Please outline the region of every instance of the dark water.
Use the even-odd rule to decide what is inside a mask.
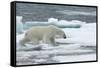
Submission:
[[[37,4],[33,4],[21,3],[17,3],[16,8],[16,15],[19,16],[23,16],[23,22],[28,21],[47,21],[48,19],[49,18],[54,17],[52,18],[57,18],[59,20],[70,20],[68,21],[73,20],[78,20],[83,21],[88,23],[95,22],[96,22],[96,15],[90,15],[92,14],[88,15],[80,15],[82,14],[76,15],[68,15],[57,12],[58,11],[70,10],[69,11],[69,12],[71,11],[86,12],[90,13],[89,12],[91,13],[92,12],[96,12],[96,8],[94,7],[85,7],[73,6],[69,6],[55,5],[49,5]]]

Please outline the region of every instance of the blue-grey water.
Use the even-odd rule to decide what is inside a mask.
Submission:
[[[70,20],[68,21],[73,20],[78,20],[83,21],[89,23],[97,22],[96,21],[96,7],[87,7],[73,6],[68,6],[58,5],[54,5],[40,4],[35,4],[21,3],[17,3],[16,8],[16,15],[19,16],[23,16],[23,22],[30,21],[47,21],[49,17],[50,18],[57,18],[59,20]]]

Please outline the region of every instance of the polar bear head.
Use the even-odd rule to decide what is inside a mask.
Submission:
[[[56,31],[56,36],[55,34],[56,38],[64,38],[65,40],[66,36],[64,32],[65,31],[59,30]]]
[[[55,31],[53,33],[55,34],[55,38],[64,38],[65,40],[66,36],[63,30],[62,31],[59,27],[52,25],[48,26],[53,29],[51,30]]]

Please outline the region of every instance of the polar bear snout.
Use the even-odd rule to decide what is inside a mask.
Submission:
[[[66,35],[64,33],[62,34],[58,35],[60,34],[56,35],[56,38],[62,38],[66,39]]]
[[[66,39],[66,35],[64,33],[63,38]]]

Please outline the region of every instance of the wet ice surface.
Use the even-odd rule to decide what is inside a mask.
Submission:
[[[27,47],[23,47],[18,44],[19,40],[23,38],[24,34],[18,34],[17,37],[17,49],[16,53],[17,51],[16,57],[17,61],[17,65],[24,65],[39,64],[54,63],[72,62],[85,61],[91,61],[96,60],[96,24],[94,23],[92,24],[86,24],[80,28],[74,29],[76,28],[65,28],[63,29],[66,34],[67,38],[68,39],[56,39],[56,44],[57,42],[58,46],[54,46],[42,43],[38,45],[32,45],[31,43],[27,43],[26,46]]]

